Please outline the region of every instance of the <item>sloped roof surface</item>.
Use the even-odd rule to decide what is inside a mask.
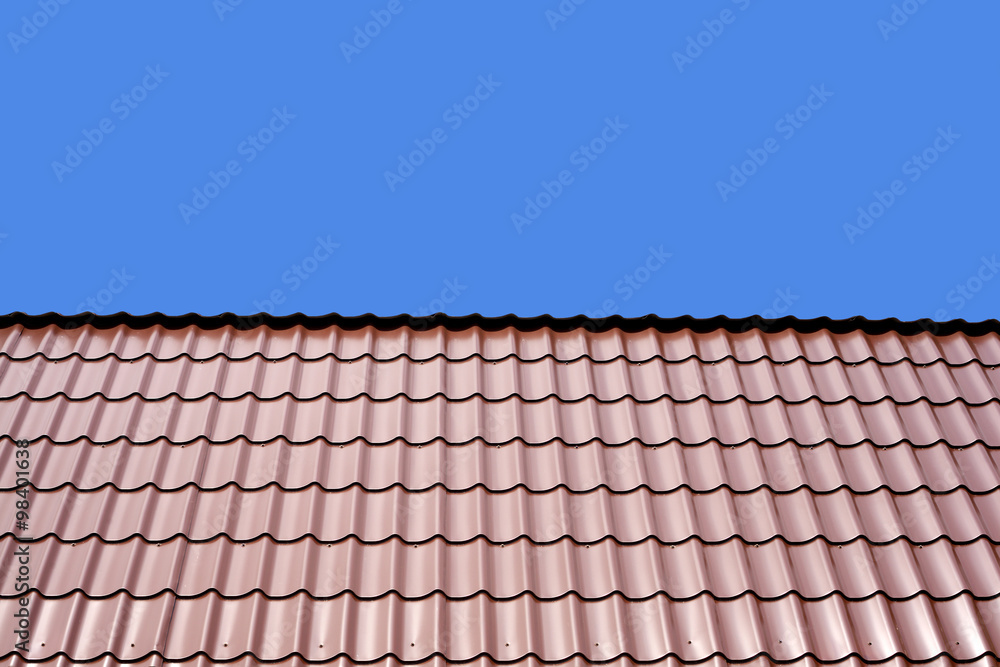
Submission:
[[[994,664],[1000,644],[1000,341],[997,323],[865,321],[634,320],[326,317],[246,318],[14,315],[0,317],[0,504],[5,504],[0,560],[0,654],[7,663],[257,664],[421,664],[613,665],[836,664]],[[29,650],[16,652],[12,616],[19,608],[17,548],[30,545]],[[17,439],[29,441],[30,517],[26,531],[15,525]]]

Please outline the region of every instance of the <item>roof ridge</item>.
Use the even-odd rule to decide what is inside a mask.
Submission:
[[[274,329],[285,329],[300,325],[312,329],[336,326],[346,329],[357,329],[369,326],[382,330],[407,327],[422,330],[440,327],[450,330],[463,330],[476,327],[491,331],[510,327],[529,332],[544,328],[561,331],[584,328],[592,332],[615,330],[630,332],[652,329],[663,331],[689,330],[703,332],[722,329],[734,333],[757,329],[766,332],[793,330],[805,334],[827,329],[833,333],[860,331],[871,334],[894,332],[904,335],[915,335],[926,332],[936,335],[950,335],[956,333],[979,336],[991,333],[1000,334],[1000,321],[993,319],[971,323],[961,319],[938,322],[928,319],[905,321],[894,318],[870,320],[862,316],[839,319],[825,317],[804,319],[788,316],[775,319],[764,319],[758,315],[736,318],[720,315],[708,318],[696,318],[692,316],[665,317],[652,315],[630,318],[614,315],[604,318],[593,318],[582,315],[555,317],[551,315],[523,316],[514,315],[488,316],[477,313],[458,316],[439,313],[427,316],[400,315],[380,316],[370,313],[352,316],[333,313],[322,315],[307,315],[300,312],[282,316],[260,313],[242,316],[229,312],[211,316],[198,314],[168,315],[158,312],[142,315],[135,315],[123,312],[101,316],[88,312],[72,315],[51,312],[33,316],[19,311],[0,316],[0,328],[15,326],[35,329],[50,325],[71,329],[87,324],[102,329],[123,325],[138,329],[160,326],[171,329],[193,326],[211,330],[230,325],[243,330],[267,326]]]

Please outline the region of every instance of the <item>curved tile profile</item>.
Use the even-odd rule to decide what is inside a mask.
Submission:
[[[571,361],[585,357],[600,362],[614,359],[679,361],[695,357],[708,362],[731,358],[747,362],[766,358],[780,363],[802,358],[816,363],[837,359],[856,364],[871,359],[890,364],[908,360],[922,365],[940,360],[957,366],[975,361],[988,365],[1000,365],[1000,336],[994,326],[948,326],[937,323],[905,333],[885,325],[867,333],[851,322],[836,330],[789,318],[784,325],[772,324],[765,333],[753,320],[673,320],[608,318],[608,329],[596,332],[583,321],[559,331],[541,325],[528,327],[528,320],[513,318],[500,327],[483,328],[482,322],[461,323],[462,318],[438,318],[445,326],[409,327],[403,317],[393,324],[387,317],[344,327],[346,318],[324,322],[322,318],[278,328],[263,326],[241,330],[236,322],[205,328],[204,322],[180,324],[182,318],[151,319],[142,327],[138,318],[99,318],[88,324],[82,319],[59,318],[58,323],[38,324],[26,316],[13,315],[0,322],[0,355],[18,359],[40,354],[50,359],[67,359],[71,354],[95,360],[109,355],[126,360],[149,356],[166,361],[184,355],[202,361],[219,355],[241,360],[257,355],[273,360],[295,355],[305,360],[333,356],[344,361],[368,356],[384,360],[405,357],[419,361],[441,356],[457,361],[477,356],[492,362],[514,356],[526,362],[551,357],[559,361]],[[459,327],[447,328],[449,322],[460,322]]]
[[[933,601],[923,595],[901,602],[878,596],[853,603],[838,596],[807,602],[795,595],[769,602],[747,596],[723,602],[706,595],[687,601],[671,601],[663,595],[632,603],[618,596],[587,602],[575,596],[543,602],[527,596],[499,602],[484,596],[452,601],[439,594],[419,601],[405,601],[394,595],[367,602],[347,596],[317,601],[303,594],[277,601],[258,594],[239,600],[225,600],[212,593],[195,599],[178,599],[169,593],[149,600],[133,600],[124,595],[97,601],[78,594],[57,600],[30,595],[33,641],[25,658],[44,661],[62,650],[80,660],[92,660],[107,652],[122,660],[136,660],[157,652],[167,660],[186,660],[201,653],[214,660],[231,660],[248,654],[260,660],[278,660],[297,655],[314,662],[344,655],[359,663],[393,657],[406,661],[422,661],[439,654],[457,662],[487,656],[498,662],[534,656],[543,661],[562,661],[576,657],[598,662],[626,655],[640,662],[674,656],[684,661],[703,661],[720,654],[731,660],[747,660],[764,655],[777,660],[794,660],[809,656],[827,662],[856,656],[866,661],[886,660],[899,655],[919,662],[945,655],[963,661],[995,653],[1000,639],[1000,599],[977,601],[966,595],[945,601]],[[0,654],[9,655],[17,638],[11,632],[0,635]],[[17,600],[0,599],[0,616],[10,618],[18,605]]]
[[[344,362],[329,356],[307,362],[294,355],[273,362],[258,355],[236,361],[220,355],[201,362],[183,356],[166,362],[147,356],[127,362],[111,356],[91,362],[76,356],[60,361],[37,356],[22,361],[0,357],[0,398],[24,393],[38,400],[64,395],[77,400],[100,396],[116,401],[136,395],[153,401],[175,395],[191,401],[214,395],[227,400],[252,395],[260,399],[274,399],[288,394],[303,400],[325,396],[346,401],[365,395],[374,400],[389,400],[403,396],[415,401],[441,396],[456,401],[479,397],[494,401],[518,397],[529,402],[554,397],[570,402],[591,398],[607,402],[630,397],[642,403],[668,397],[676,401],[692,401],[702,396],[719,403],[741,397],[756,403],[778,398],[792,404],[815,398],[825,402],[857,401],[865,404],[889,398],[900,404],[925,399],[933,403],[963,402],[980,404],[1000,398],[1000,368],[978,364],[953,367],[944,363],[880,365],[872,360],[852,365],[838,361],[816,365],[801,359],[783,364],[766,360],[738,363],[731,358],[711,363],[694,358],[668,363],[659,358],[636,362],[621,358],[598,364],[585,357],[568,363],[546,357],[529,363],[512,356],[499,361],[486,361],[478,357],[453,362],[439,355],[427,361],[413,361],[403,356],[387,362],[366,357]]]
[[[985,537],[1000,542],[1000,493],[973,496],[963,489],[938,496],[924,490],[905,495],[882,491],[860,496],[844,490],[818,496],[805,489],[784,495],[763,490],[741,495],[725,489],[703,495],[684,489],[663,495],[643,490],[620,495],[603,490],[574,495],[563,490],[537,494],[519,490],[494,494],[478,488],[467,492],[449,492],[438,487],[421,493],[395,488],[374,493],[355,487],[339,492],[326,492],[314,486],[290,493],[271,486],[259,491],[242,491],[233,487],[207,493],[188,486],[182,491],[165,493],[149,487],[127,494],[110,487],[83,493],[69,489],[31,494],[32,537],[56,536],[71,542],[97,535],[108,541],[122,541],[138,535],[150,541],[163,541],[182,535],[203,542],[224,534],[239,542],[268,535],[283,543],[311,536],[323,542],[335,542],[354,536],[365,542],[381,542],[396,537],[418,545],[439,536],[456,544],[484,537],[493,543],[508,542],[525,536],[537,543],[548,543],[567,536],[580,543],[593,543],[609,536],[626,545],[653,537],[668,545],[696,537],[713,544],[737,536],[748,542],[761,542],[780,537],[794,544],[822,537],[834,543],[846,543],[860,537],[877,544],[904,537],[915,543],[928,543],[944,536],[959,544]],[[17,535],[13,513],[3,523],[4,534]],[[0,492],[0,503],[14,504],[14,491]]]
[[[154,597],[167,592],[186,598],[213,592],[228,598],[242,598],[258,592],[275,599],[305,593],[318,599],[348,595],[368,600],[393,595],[412,601],[440,593],[453,600],[485,595],[503,601],[527,595],[543,601],[574,595],[589,601],[615,595],[638,601],[662,594],[673,600],[688,600],[707,594],[718,599],[733,599],[747,595],[766,600],[796,595],[807,601],[838,595],[850,601],[881,595],[897,601],[922,594],[940,600],[968,593],[979,599],[1000,596],[1000,547],[983,538],[961,546],[943,539],[921,546],[902,540],[873,546],[861,539],[839,546],[819,539],[793,546],[780,539],[753,545],[737,539],[709,545],[694,538],[676,545],[663,545],[652,538],[629,546],[606,539],[591,545],[579,545],[566,538],[540,547],[523,538],[500,546],[481,540],[453,545],[438,537],[416,549],[396,538],[373,546],[353,538],[331,545],[308,538],[280,544],[267,537],[238,543],[222,537],[200,544],[180,537],[152,544],[139,538],[110,544],[93,537],[73,544],[49,537],[30,546],[37,573],[30,585],[46,598],[63,597],[78,592],[95,599],[125,593],[134,598]],[[16,596],[15,540],[0,537],[0,597]]]
[[[658,660],[639,663],[627,656],[623,656],[599,663],[611,667],[636,667],[640,665],[656,667],[683,667],[687,665],[697,665],[701,667],[732,667],[733,663],[748,667],[774,667],[778,665],[789,667],[818,667],[823,664],[835,667],[909,667],[916,664],[929,667],[995,667],[996,659],[990,656],[984,656],[975,660],[958,663],[948,655],[917,663],[898,656],[885,661],[865,661],[855,656],[841,661],[817,662],[813,657],[805,657],[798,660],[778,662],[766,655],[737,663],[716,655],[703,661],[683,661],[674,656]],[[77,665],[96,667],[98,663],[104,667],[128,664],[137,667],[161,667],[163,660],[159,655],[126,663],[110,655],[95,661],[70,662],[64,655],[29,663],[15,654],[0,663],[10,667],[27,667],[31,665],[43,665],[47,667],[70,667]],[[238,667],[258,667],[259,661],[251,655],[222,663],[201,655],[190,659],[170,662],[178,667],[211,667],[222,664]],[[393,656],[366,663],[374,667],[403,667],[409,665],[424,667],[451,667],[455,664],[438,654],[423,661],[403,662]],[[578,657],[556,662],[543,662],[532,656],[521,659],[502,663],[515,667],[543,667],[547,665],[557,665],[561,667],[591,667],[595,662]],[[304,667],[314,664],[298,656],[267,663],[281,667]],[[471,667],[496,667],[497,662],[486,655],[460,664]],[[353,667],[355,663],[344,655],[323,663],[335,667]]]
[[[401,487],[414,492],[439,486],[454,492],[481,488],[499,492],[520,488],[538,493],[562,488],[572,492],[586,492],[600,488],[627,493],[642,488],[663,493],[684,488],[703,493],[725,488],[742,493],[765,488],[781,494],[806,488],[820,494],[846,488],[862,494],[884,489],[905,493],[924,488],[939,494],[963,488],[980,495],[1000,489],[1000,450],[978,445],[962,448],[939,444],[924,448],[899,446],[884,449],[867,443],[845,448],[827,442],[811,447],[788,443],[765,448],[753,442],[735,448],[712,441],[700,447],[689,447],[674,441],[656,448],[634,441],[613,448],[594,441],[581,447],[555,443],[529,448],[518,444],[495,447],[480,441],[457,447],[440,440],[417,446],[398,440],[377,447],[357,440],[341,448],[317,439],[297,446],[281,440],[260,446],[241,439],[225,444],[213,444],[201,438],[186,446],[159,443],[137,446],[119,438],[106,446],[80,440],[61,446],[44,439],[29,446],[30,455],[36,462],[30,477],[34,489],[51,490],[69,486],[84,491],[110,486],[127,492],[151,486],[168,492],[192,485],[204,490],[218,490],[230,485],[253,491],[270,485],[293,491],[313,486],[335,491],[357,486],[372,491]],[[15,449],[8,440],[0,439],[0,491],[17,488]]]
[[[920,447],[942,442],[962,447],[979,442],[1000,447],[1000,402],[971,406],[958,402],[937,406],[924,401],[900,406],[887,399],[869,406],[851,402],[828,405],[815,400],[792,405],[776,400],[758,404],[739,399],[721,405],[702,398],[686,404],[663,399],[648,404],[627,400],[604,404],[591,399],[567,404],[553,398],[531,404],[517,398],[495,403],[476,399],[457,403],[438,398],[416,403],[403,398],[379,403],[368,399],[299,401],[288,397],[266,402],[250,397],[226,402],[215,397],[189,402],[174,398],[150,402],[136,397],[113,403],[99,397],[77,402],[62,397],[38,402],[23,396],[0,400],[0,431],[31,440],[47,437],[58,443],[85,437],[104,444],[124,436],[141,445],[162,437],[181,444],[205,437],[220,443],[244,437],[257,443],[283,437],[297,443],[322,438],[332,443],[347,443],[360,437],[376,445],[402,438],[415,445],[441,438],[456,444],[480,438],[498,444],[520,439],[531,445],[560,441],[579,445],[596,440],[613,445],[635,440],[657,446],[675,439],[691,445],[715,439],[730,446],[754,440],[769,446],[791,440],[807,446],[830,440],[838,444],[856,444],[869,440],[882,447],[906,441]]]
[[[30,460],[30,532],[18,529],[11,511],[0,535],[0,616],[14,617],[20,548],[31,549],[31,664],[251,663],[476,665],[755,665],[995,665],[1000,611],[1000,409],[1000,323],[798,320],[556,318],[269,316],[29,316],[0,315],[0,470],[0,504],[14,505],[18,465]],[[0,638],[0,663],[21,665],[10,631]]]

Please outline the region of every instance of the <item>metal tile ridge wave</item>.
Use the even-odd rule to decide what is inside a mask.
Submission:
[[[279,316],[262,313],[241,316],[230,312],[210,316],[193,313],[174,316],[157,313],[135,315],[123,312],[101,316],[86,311],[72,316],[52,312],[38,315],[16,312],[0,316],[0,328],[14,326],[38,328],[53,324],[72,329],[85,323],[101,329],[123,324],[136,329],[160,325],[170,329],[194,325],[204,329],[232,326],[248,329],[264,326],[278,330],[298,325],[313,329],[335,326],[348,330],[370,326],[383,330],[407,327],[419,330],[435,328],[458,331],[476,327],[491,331],[510,327],[525,331],[544,329],[563,331],[583,328],[592,331],[620,330],[627,332],[652,329],[668,332],[682,330],[705,332],[722,329],[735,333],[755,329],[766,331],[794,330],[805,333],[826,330],[836,333],[854,331],[876,334],[891,332],[910,335],[926,332],[944,336],[959,332],[971,335],[1000,334],[1000,321],[993,319],[973,323],[962,319],[939,322],[927,320],[902,321],[896,318],[870,320],[860,316],[842,319],[821,318],[801,319],[790,316],[774,319],[764,319],[758,316],[732,318],[722,315],[709,318],[696,318],[688,315],[670,318],[653,315],[627,318],[618,315],[597,319],[581,315],[560,318],[547,315],[524,317],[511,314],[500,316],[469,315],[459,316],[440,314],[423,317],[409,315],[379,316],[372,314],[350,316],[334,313],[312,316],[301,313]]]
[[[754,443],[732,448],[716,442],[693,448],[674,441],[660,448],[633,442],[614,448],[593,442],[578,448],[556,443],[531,447],[522,445],[490,446],[483,443],[455,447],[439,439],[427,445],[411,445],[402,441],[373,446],[357,440],[344,448],[317,441],[295,446],[283,440],[261,446],[242,440],[218,445],[202,439],[184,447],[163,442],[138,446],[122,440],[100,446],[81,440],[62,446],[45,439],[29,446],[30,457],[45,464],[34,469],[29,485],[40,492],[66,488],[88,491],[109,487],[128,492],[148,488],[174,492],[190,486],[209,491],[233,486],[246,491],[272,486],[291,491],[313,486],[326,490],[343,490],[355,486],[372,491],[396,488],[417,491],[438,487],[458,491],[479,488],[497,493],[519,489],[538,493],[561,489],[574,495],[599,489],[626,494],[642,489],[658,494],[686,489],[703,494],[725,488],[740,494],[765,489],[779,495],[804,490],[822,495],[845,489],[861,495],[884,489],[904,494],[926,489],[935,494],[962,489],[978,496],[1000,488],[1000,450],[978,445],[959,449],[940,444],[924,448],[902,446],[882,449],[869,443],[843,449],[829,442],[811,448],[789,443],[766,448]],[[0,438],[1,491],[16,489],[16,450],[9,438]]]
[[[25,397],[0,400],[0,431],[30,441],[46,435],[59,443],[85,436],[103,444],[124,436],[140,444],[163,438],[183,444],[205,436],[222,443],[240,437],[259,442],[284,437],[297,443],[322,438],[339,445],[361,438],[376,444],[401,439],[420,445],[442,438],[457,444],[482,438],[497,445],[519,439],[533,445],[559,440],[576,445],[598,440],[612,446],[637,439],[654,446],[678,439],[693,445],[715,439],[732,446],[751,440],[773,445],[791,440],[803,445],[815,445],[830,439],[841,444],[857,444],[869,440],[882,447],[906,441],[922,447],[944,441],[966,447],[980,441],[1000,445],[1000,402],[971,407],[959,401],[937,406],[924,401],[902,406],[886,399],[871,405],[849,402],[826,405],[814,400],[799,405],[774,400],[755,404],[741,399],[726,403],[712,403],[704,398],[688,404],[662,400],[648,404],[633,401],[564,403],[554,399],[529,404],[518,399],[491,403],[476,399],[453,403],[440,398],[418,403],[398,398],[396,402],[375,402],[368,399],[300,401],[288,398],[265,402],[250,398],[228,401],[210,398],[188,403],[175,398],[152,402],[134,398],[116,402],[99,399],[72,401],[61,398],[38,402]]]
[[[23,398],[38,401],[61,399],[71,402],[83,402],[98,400],[114,403],[138,399],[152,403],[174,399],[183,403],[197,403],[207,399],[222,401],[238,401],[250,399],[265,403],[291,399],[304,403],[326,400],[340,402],[364,400],[374,403],[391,403],[403,400],[413,403],[424,403],[442,400],[452,403],[464,403],[476,401],[484,403],[503,403],[511,401],[533,404],[555,401],[568,405],[587,402],[606,404],[629,402],[640,404],[650,404],[665,401],[680,405],[705,401],[713,405],[740,403],[752,405],[764,405],[774,402],[792,406],[816,403],[825,406],[847,405],[874,406],[887,402],[903,407],[924,404],[936,407],[947,407],[958,403],[972,408],[1000,403],[1000,395],[979,401],[971,401],[960,395],[941,401],[936,401],[924,395],[907,400],[899,400],[886,396],[867,401],[851,396],[827,400],[814,394],[798,399],[791,399],[777,395],[765,398],[753,399],[741,394],[718,399],[702,394],[680,398],[664,393],[646,398],[638,398],[633,395],[624,395],[613,398],[601,398],[592,393],[570,398],[551,393],[529,398],[517,392],[491,398],[479,392],[453,398],[442,391],[415,397],[405,391],[386,396],[376,396],[364,391],[347,396],[337,396],[327,391],[303,396],[291,391],[262,395],[251,390],[233,395],[223,395],[211,390],[192,396],[185,396],[176,391],[152,396],[136,391],[122,395],[108,395],[99,391],[84,395],[71,395],[63,391],[54,392],[43,396],[36,396],[27,391],[0,396],[0,401]]]
[[[324,396],[341,401],[364,397],[380,402],[405,397],[418,402],[438,398],[461,402],[475,398],[496,402],[516,398],[532,403],[555,397],[567,404],[591,398],[599,402],[613,402],[629,398],[646,403],[665,398],[681,403],[704,398],[718,404],[742,398],[756,404],[778,399],[793,405],[816,399],[827,405],[852,400],[869,405],[888,398],[899,404],[911,404],[924,398],[937,406],[958,400],[974,406],[1000,399],[1000,368],[983,364],[953,367],[942,364],[880,366],[873,362],[859,364],[751,363],[691,361],[678,363],[617,361],[598,365],[588,361],[558,363],[550,359],[525,363],[513,360],[499,362],[434,360],[429,362],[364,360],[357,363],[327,359],[306,361],[293,357],[271,362],[259,356],[245,362],[218,357],[210,361],[158,361],[147,357],[137,363],[109,359],[94,361],[74,357],[69,363],[44,360],[0,362],[0,399],[25,395],[39,401],[61,396],[74,401],[97,397],[118,401],[137,396],[153,401],[175,396],[184,400],[198,400],[213,395],[227,401],[249,396],[268,401],[289,395],[301,400],[314,400]]]
[[[514,667],[541,667],[547,665],[556,665],[560,667],[590,667],[597,664],[613,667],[679,667],[693,666],[704,667],[731,667],[736,664],[745,667],[816,667],[827,664],[833,667],[912,667],[916,665],[927,667],[997,667],[997,662],[990,656],[957,662],[947,655],[927,661],[914,661],[898,655],[885,661],[866,661],[855,656],[839,661],[819,661],[812,657],[788,661],[779,661],[765,656],[743,661],[714,656],[702,661],[685,661],[672,656],[659,660],[638,662],[627,656],[598,661],[577,657],[564,661],[542,661],[533,656],[500,663],[486,655],[469,661],[449,660],[439,655],[420,661],[402,661],[392,655],[381,660],[360,662],[342,656],[321,663],[333,667],[354,667],[359,664],[374,667],[450,667],[457,664],[472,667],[497,667],[502,664]],[[109,667],[120,665],[130,665],[134,667],[162,667],[163,661],[160,656],[125,662],[114,656],[108,655],[96,660],[71,661],[63,654],[48,659],[28,662],[16,654],[0,662],[0,667],[26,667],[37,665],[48,667],[71,667],[78,665]],[[232,667],[258,667],[263,663],[251,656],[222,661],[199,655],[188,660],[170,661],[171,667],[213,667],[217,665],[228,665]],[[303,667],[318,663],[307,661],[298,655],[286,659],[266,662],[277,667]]]
[[[807,603],[796,597],[764,602],[748,597],[722,602],[707,596],[680,603],[660,597],[633,603],[618,597],[586,602],[573,597],[541,602],[528,597],[504,602],[482,597],[459,601],[440,598],[408,602],[393,596],[366,602],[347,597],[318,601],[303,595],[275,601],[259,595],[241,601],[224,600],[213,594],[194,599],[177,599],[169,595],[147,600],[120,598],[93,600],[77,595],[55,601],[30,594],[34,639],[27,658],[44,661],[61,652],[75,660],[90,660],[105,655],[133,661],[156,653],[168,660],[183,660],[202,654],[216,660],[233,660],[246,655],[268,661],[298,655],[308,660],[329,660],[342,655],[361,662],[382,660],[391,655],[406,661],[422,661],[437,655],[459,662],[487,656],[501,663],[533,656],[546,661],[563,661],[576,657],[600,662],[624,656],[640,661],[656,661],[672,655],[686,661],[704,661],[716,655],[737,660],[767,657],[784,661],[810,657],[829,662],[855,657],[868,661],[885,661],[897,656],[922,662],[945,656],[967,661],[996,654],[1000,630],[984,618],[996,619],[997,600],[977,601],[965,596],[938,602],[920,596],[900,603],[880,597],[848,603],[837,597]],[[118,627],[119,631],[100,642],[70,619],[87,618],[87,627]],[[13,654],[14,634],[0,635],[0,651],[5,659]],[[0,615],[9,616],[18,605],[18,600],[0,600]]]
[[[848,601],[865,600],[879,593],[896,602],[924,594],[935,600],[948,600],[964,593],[981,600],[1000,596],[1000,547],[982,539],[960,546],[943,539],[923,546],[901,540],[877,547],[860,540],[837,546],[821,538],[796,546],[780,540],[751,545],[735,538],[713,546],[695,539],[669,546],[650,540],[624,547],[609,539],[587,546],[566,539],[540,547],[524,539],[496,546],[483,540],[456,546],[439,538],[418,549],[397,539],[371,546],[354,539],[327,545],[308,537],[291,543],[278,543],[267,537],[240,543],[222,537],[202,544],[179,537],[156,544],[137,538],[114,544],[93,537],[72,544],[49,537],[30,546],[33,557],[46,563],[46,569],[31,581],[31,588],[46,598],[61,598],[77,592],[95,600],[123,594],[138,600],[169,593],[179,598],[196,598],[212,592],[225,599],[241,599],[257,592],[275,600],[303,593],[315,599],[328,599],[347,594],[364,601],[394,595],[409,601],[439,595],[455,600],[484,595],[495,600],[512,600],[526,595],[542,601],[574,595],[586,601],[619,595],[633,602],[661,595],[679,602],[706,595],[723,601],[751,595],[759,600],[777,600],[794,594],[805,600],[819,600],[838,594]],[[0,598],[19,597],[13,554],[0,559]],[[0,538],[1,553],[12,554],[20,543],[11,537]]]
[[[591,544],[610,536],[623,545],[654,538],[669,546],[696,536],[706,543],[724,542],[738,536],[749,542],[763,542],[780,535],[789,543],[804,543],[820,536],[840,544],[862,537],[876,544],[906,537],[916,543],[928,543],[944,536],[959,544],[985,537],[1000,541],[1000,494],[972,495],[962,490],[936,496],[922,490],[905,496],[884,491],[858,496],[845,491],[819,496],[803,491],[781,496],[764,491],[736,495],[724,489],[703,495],[684,490],[658,496],[642,491],[618,495],[598,490],[586,495],[571,495],[559,490],[538,495],[518,490],[496,495],[478,489],[455,494],[437,489],[415,493],[398,490],[368,492],[354,488],[339,492],[325,492],[312,487],[302,491],[283,491],[269,487],[257,492],[231,489],[209,492],[189,488],[167,493],[147,489],[126,493],[105,489],[84,494],[66,490],[33,493],[31,540],[20,535],[13,515],[2,526],[4,534],[30,541],[52,536],[74,541],[97,535],[109,542],[122,542],[141,534],[149,541],[164,541],[183,534],[193,541],[209,541],[224,534],[237,542],[267,535],[280,542],[292,542],[308,535],[329,544],[354,537],[367,543],[380,543],[396,537],[419,546],[439,536],[456,545],[484,538],[493,543],[507,543],[526,536],[537,544],[547,544],[568,536],[578,543]],[[0,502],[13,502],[14,492],[2,492]],[[521,522],[523,515],[536,518],[530,523]]]
[[[234,327],[203,329],[193,326],[172,330],[159,325],[146,329],[133,329],[123,324],[103,330],[87,325],[69,331],[50,325],[40,329],[0,328],[0,353],[12,358],[31,357],[39,352],[52,359],[76,353],[83,358],[97,359],[105,357],[132,360],[148,355],[160,359],[181,358],[206,359],[224,355],[227,359],[281,359],[296,356],[302,359],[409,359],[419,361],[442,357],[452,360],[483,359],[533,361],[552,357],[559,362],[587,358],[599,362],[621,358],[637,362],[658,357],[668,361],[699,359],[706,362],[725,360],[789,362],[799,359],[817,362],[839,359],[846,363],[859,363],[870,359],[885,364],[908,360],[915,364],[930,364],[940,360],[953,366],[976,361],[990,365],[1000,365],[1000,335],[969,336],[961,332],[939,337],[927,332],[908,337],[895,332],[873,335],[858,331],[837,334],[823,329],[809,334],[795,331],[767,332],[754,329],[734,334],[721,329],[703,334],[687,330],[664,332],[651,329],[628,333],[617,329],[594,333],[584,329],[561,332],[544,329],[525,331],[510,327],[494,332],[476,328],[460,331],[400,329],[383,331],[370,326],[350,331],[336,327],[309,329],[299,325],[286,329],[241,330]]]

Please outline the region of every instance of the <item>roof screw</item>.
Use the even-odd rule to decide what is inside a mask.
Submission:
[[[228,647],[228,643],[224,643],[224,647]],[[134,647],[134,644],[133,645]]]

